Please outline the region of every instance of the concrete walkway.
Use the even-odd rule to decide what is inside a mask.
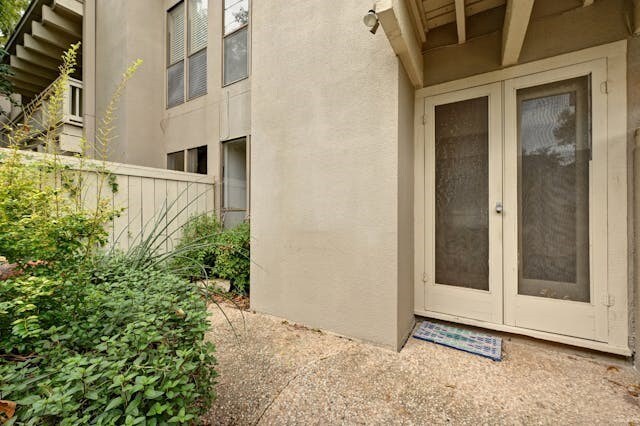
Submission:
[[[205,424],[275,425],[290,424],[531,424],[623,424],[640,423],[640,377],[624,360],[523,338],[505,336],[502,362],[495,362],[459,351],[410,338],[403,350],[399,353],[297,326],[266,315],[246,313],[246,332],[243,328],[240,312],[232,308],[224,308],[240,334],[237,339],[220,312],[213,306],[211,338],[217,349],[219,379],[217,401],[203,420]]]

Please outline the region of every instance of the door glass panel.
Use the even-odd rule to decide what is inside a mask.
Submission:
[[[488,96],[474,99],[435,106],[435,249],[436,283],[483,290],[489,290],[489,243],[488,192]]]
[[[590,146],[590,85],[589,76],[518,90],[517,94],[518,116],[518,155],[519,169],[518,186],[519,294],[584,302],[590,302],[589,253],[589,164],[591,155]]]

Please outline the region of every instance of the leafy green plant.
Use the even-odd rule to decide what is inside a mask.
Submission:
[[[250,269],[250,227],[248,223],[243,223],[233,228],[225,231],[219,234],[217,243],[213,249],[213,255],[215,259],[213,270],[213,276],[230,280],[234,290],[239,293],[249,293]]]
[[[108,235],[104,227],[119,212],[112,207],[111,196],[116,187],[106,184],[113,180],[108,170],[98,167],[87,167],[82,160],[75,166],[58,155],[57,143],[62,114],[62,106],[69,77],[74,71],[79,45],[75,44],[64,55],[59,78],[53,83],[46,97],[46,103],[39,103],[38,108],[43,112],[44,122],[37,127],[33,127],[34,110],[25,115],[24,124],[5,127],[5,134],[10,144],[10,150],[0,154],[0,230],[0,253],[10,261],[23,265],[30,261],[40,261],[42,265],[50,266],[54,263],[72,263],[74,257],[88,257],[94,249],[106,243]],[[85,182],[87,173],[97,175],[98,189],[94,204],[90,208],[86,200],[86,187]],[[32,155],[20,150],[36,139],[44,148],[49,155]]]
[[[222,227],[215,214],[195,216],[183,228],[182,237],[176,249],[182,253],[175,257],[171,265],[172,269],[192,279],[210,278],[210,277],[226,279],[230,280],[234,292],[247,295],[249,291],[250,269],[250,227],[248,223],[243,223],[234,228],[226,230]]]
[[[171,264],[171,269],[189,278],[197,277],[201,278],[212,276],[212,268],[215,263],[214,249],[218,242],[219,237],[223,229],[216,215],[199,215],[192,218],[182,227],[182,236],[175,250],[185,251],[179,255],[174,257]]]
[[[17,402],[17,412],[6,424],[127,424],[185,424],[194,421],[208,406],[214,397],[215,366],[214,347],[203,338],[209,327],[206,301],[201,288],[166,269],[167,260],[181,252],[162,252],[167,225],[176,217],[159,220],[151,234],[126,253],[102,250],[106,237],[105,224],[118,212],[113,210],[110,195],[118,189],[107,169],[81,157],[70,162],[58,155],[56,141],[64,89],[75,60],[76,45],[65,56],[60,78],[52,87],[46,103],[38,106],[48,121],[38,129],[29,126],[29,111],[24,124],[7,130],[12,147],[0,160],[0,254],[18,265],[18,272],[0,283],[0,399]],[[139,63],[135,62],[124,74],[93,147],[85,142],[83,147],[104,158],[110,138],[117,97]],[[35,139],[46,148],[47,156],[32,156],[19,150]],[[87,173],[97,174],[97,198],[87,207],[86,193],[90,187],[94,195],[96,187],[86,179]]]
[[[215,362],[212,345],[203,340],[208,327],[206,304],[195,286],[163,270],[137,270],[129,268],[126,262],[115,256],[103,263],[106,269],[95,271],[92,280],[82,282],[41,279],[30,294],[14,297],[12,306],[2,308],[9,319],[29,304],[28,311],[45,313],[48,321],[39,315],[40,324],[36,329],[28,321],[15,323],[10,339],[1,339],[0,378],[0,399],[16,401],[18,405],[17,419],[32,424],[139,424],[186,423],[192,420],[206,408],[214,397]],[[5,295],[34,277],[0,282],[0,300],[7,300]]]

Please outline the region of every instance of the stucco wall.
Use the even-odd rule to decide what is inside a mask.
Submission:
[[[362,24],[362,16],[372,6],[370,1],[321,0],[298,2],[278,2],[255,0],[253,4],[252,137],[251,161],[252,165],[252,309],[397,349],[399,340],[399,245],[406,246],[406,236],[399,234],[399,212],[410,203],[405,199],[399,209],[399,63],[382,31],[373,37]]]
[[[164,102],[163,90],[164,74],[164,10],[159,7],[156,0],[98,0],[96,11],[96,109],[98,124],[125,69],[136,59],[142,59],[143,63],[133,79],[129,82],[118,107],[114,132],[117,138],[112,145],[111,160],[153,167],[165,167],[165,156],[160,125]]]

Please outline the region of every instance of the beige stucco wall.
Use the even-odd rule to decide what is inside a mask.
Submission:
[[[362,24],[362,16],[372,6],[370,1],[319,0],[302,2],[278,2],[255,0],[253,4],[252,139],[251,161],[252,165],[252,309],[397,349],[411,312],[404,286],[401,295],[398,286],[399,275],[407,276],[408,263],[398,259],[408,251],[408,231],[399,229],[399,217],[406,219],[410,213],[410,196],[400,196],[400,156],[407,161],[409,132],[404,128],[402,154],[399,142],[401,132],[398,120],[400,110],[410,113],[409,93],[404,95],[402,109],[399,105],[401,79],[399,63],[383,33],[372,36]]]
[[[112,145],[111,160],[153,167],[164,167],[165,155],[160,122],[163,113],[164,31],[162,24],[164,20],[164,11],[158,5],[156,0],[96,0],[96,111],[99,121],[125,69],[136,59],[143,59],[143,64],[125,89],[117,113],[118,117],[114,129],[117,139]]]

